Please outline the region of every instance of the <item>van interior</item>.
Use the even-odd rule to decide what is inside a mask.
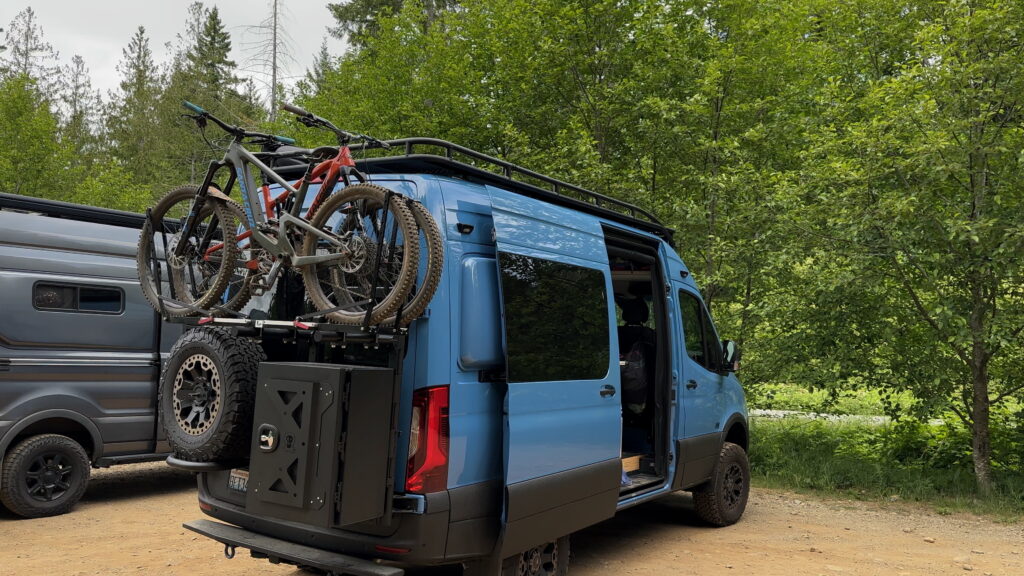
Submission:
[[[667,358],[668,330],[664,300],[653,287],[663,285],[657,264],[657,250],[637,242],[616,242],[609,237],[608,251],[617,317],[617,333],[619,345],[619,363],[622,379],[621,399],[622,405],[622,439],[621,454],[623,466],[620,500],[663,486],[667,474],[666,439],[668,416],[668,369],[662,360]]]

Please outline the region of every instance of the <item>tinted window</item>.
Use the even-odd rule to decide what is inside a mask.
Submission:
[[[117,289],[86,287],[79,287],[79,292],[78,309],[81,311],[96,312],[117,313],[121,312],[122,308],[122,292]]]
[[[601,379],[608,371],[610,350],[608,307],[604,274],[598,270],[508,253],[499,253],[504,306],[509,382]]]
[[[696,297],[685,291],[680,290],[679,295],[679,303],[682,320],[686,350],[688,356],[702,366],[710,370],[717,370],[721,362],[718,350],[719,346],[713,325],[703,305]]]
[[[102,313],[117,314],[123,312],[124,300],[123,292],[117,288],[69,285],[49,283],[36,283],[33,288],[33,303],[34,307],[41,310]]]
[[[72,286],[66,286],[50,284],[37,283],[33,289],[33,303],[36,308],[47,310],[63,310],[74,311],[76,308],[76,288]]]

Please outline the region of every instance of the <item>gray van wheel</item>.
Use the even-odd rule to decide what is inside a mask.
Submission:
[[[699,517],[710,524],[720,527],[733,524],[739,520],[743,513],[748,499],[750,483],[750,475],[748,459],[742,447],[730,442],[724,442],[720,452],[719,460],[714,468],[711,480],[693,492],[695,509]]]
[[[60,515],[69,512],[84,494],[90,473],[89,458],[81,445],[66,436],[54,434],[44,434],[26,438],[12,448],[4,458],[2,475],[0,475],[0,501],[12,512],[22,517],[31,518]]]
[[[248,454],[252,425],[252,417],[258,366],[265,357],[261,348],[253,341],[235,336],[225,330],[217,328],[201,328],[186,332],[175,344],[164,367],[159,390],[160,418],[169,443],[179,457],[194,461],[231,460],[245,458]]]
[[[570,558],[570,539],[568,535],[562,537],[555,541],[538,546],[503,561],[501,576],[564,576],[568,574]]]

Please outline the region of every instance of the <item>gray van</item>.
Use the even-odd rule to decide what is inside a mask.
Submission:
[[[181,326],[164,324],[142,296],[135,268],[136,243],[143,219],[141,215],[0,193],[0,502],[15,514],[29,518],[67,513],[84,493],[91,467],[164,459],[169,448],[157,423],[156,395],[161,358],[181,333]]]

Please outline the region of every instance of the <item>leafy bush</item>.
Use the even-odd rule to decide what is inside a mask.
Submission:
[[[904,420],[889,424],[787,417],[782,419],[753,419],[750,456],[753,476],[768,484],[790,488],[845,492],[856,496],[879,497],[929,501],[950,500],[977,503],[970,449],[970,433],[959,421],[948,419],[933,423]],[[1024,439],[1020,412],[1001,411],[993,414],[994,471],[998,490],[992,501],[996,510],[1016,516],[1024,513],[1024,468],[1021,461]]]

